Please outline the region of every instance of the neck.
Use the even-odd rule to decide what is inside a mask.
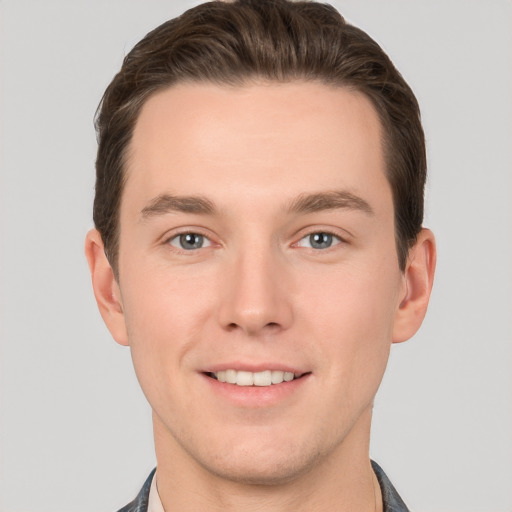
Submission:
[[[208,510],[212,512],[227,512],[243,510],[249,512],[261,511],[272,512],[304,512],[313,510],[366,511],[371,512],[382,510],[380,490],[369,460],[369,433],[372,409],[368,409],[360,418],[341,443],[328,454],[316,460],[314,464],[293,475],[293,477],[276,482],[257,483],[224,477],[203,466],[184,450],[154,414],[155,443],[158,469],[157,474],[158,492],[166,512],[191,512],[199,510]]]

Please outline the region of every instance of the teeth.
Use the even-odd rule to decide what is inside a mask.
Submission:
[[[271,380],[272,384],[279,384],[283,382],[284,380],[284,372],[282,371],[272,371],[271,374]]]
[[[254,374],[250,372],[246,371],[238,371],[236,377],[236,385],[241,386],[252,386],[254,383]]]
[[[255,387],[256,386],[269,386],[272,384],[271,377],[271,372],[272,371],[268,370],[267,371],[259,372],[253,374],[253,379]]]
[[[224,371],[226,375],[226,379],[225,381],[231,384],[236,384],[237,374],[238,373],[234,370],[230,370],[232,369]]]
[[[234,384],[241,386],[260,386],[260,387],[280,384],[283,382],[289,382],[301,375],[290,372],[286,372],[278,370],[267,370],[259,372],[238,371],[233,369],[227,369],[229,370],[220,371],[212,374],[219,382]]]

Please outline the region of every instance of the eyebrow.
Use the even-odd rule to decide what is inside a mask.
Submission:
[[[288,207],[289,213],[313,213],[328,210],[341,209],[356,210],[361,211],[369,215],[374,215],[374,210],[367,201],[360,197],[347,191],[329,191],[310,194],[302,194],[292,201]]]
[[[168,194],[162,194],[150,201],[141,211],[142,219],[174,212],[198,214],[203,215],[211,215],[215,213],[215,207],[211,201],[201,196],[175,196]]]
[[[374,215],[374,211],[367,201],[358,196],[346,191],[329,191],[309,194],[301,194],[288,205],[287,211],[290,213],[311,213],[329,210],[340,209],[358,210],[370,215]],[[141,215],[142,219],[174,212],[204,215],[212,215],[216,213],[216,209],[213,203],[209,199],[199,196],[175,196],[168,194],[161,194],[149,202],[141,211]]]

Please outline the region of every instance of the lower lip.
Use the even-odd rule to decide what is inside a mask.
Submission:
[[[202,375],[210,389],[215,394],[237,406],[249,408],[268,407],[279,403],[296,395],[309,379],[311,374],[306,374],[294,380],[273,385],[267,386],[240,386],[221,382],[203,373]]]

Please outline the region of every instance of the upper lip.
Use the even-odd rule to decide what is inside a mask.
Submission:
[[[245,371],[255,373],[270,370],[281,371],[293,373],[296,375],[301,375],[309,371],[297,366],[279,362],[251,363],[229,362],[231,363],[220,363],[209,366],[202,371],[205,373],[216,373],[220,371],[230,370],[230,369],[238,371]]]

